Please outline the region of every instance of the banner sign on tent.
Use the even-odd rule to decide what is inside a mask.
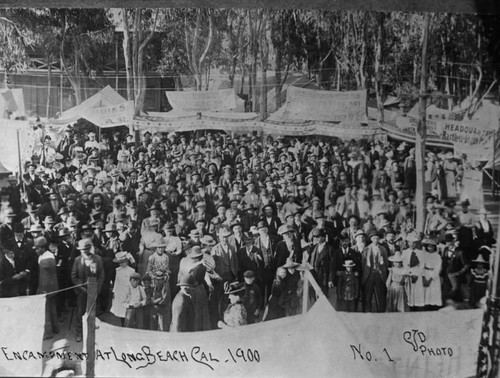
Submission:
[[[330,123],[316,123],[294,124],[288,125],[248,120],[228,121],[222,118],[208,117],[202,116],[200,120],[196,117],[185,117],[177,120],[156,118],[153,120],[149,117],[135,117],[132,125],[142,131],[148,130],[152,131],[171,132],[181,132],[204,129],[222,130],[230,132],[245,132],[260,131],[266,134],[290,136],[319,135],[351,139],[371,138],[376,134],[380,132],[380,128],[373,125],[364,126],[356,122],[342,122],[338,124]]]
[[[0,341],[0,376],[41,376],[43,364],[47,359],[43,349],[43,339],[45,320],[45,295],[35,295],[0,299],[0,329],[2,335]]]
[[[287,91],[287,98],[283,115],[284,119],[309,120],[331,122],[343,122],[347,121],[366,122],[366,90],[339,92],[308,89],[290,86]]]
[[[403,117],[403,116],[396,118],[396,126],[403,131],[406,132],[415,134],[419,123],[419,119],[410,115],[407,117]],[[438,129],[437,120],[433,119],[427,119],[426,126],[427,130],[427,134],[429,135],[438,136]]]
[[[488,124],[480,121],[460,121],[446,120],[437,122],[437,133],[443,140],[452,142],[478,146],[483,144],[494,136],[494,130],[490,129]]]
[[[135,109],[134,101],[128,101],[121,104],[89,109],[82,113],[82,117],[88,120],[98,126],[104,128],[130,124],[133,120]]]
[[[177,112],[206,112],[224,110],[234,109],[237,107],[236,100],[236,96],[233,89],[223,89],[225,90],[209,91],[167,91],[165,92],[169,102],[173,109]]]
[[[492,130],[487,122],[477,121],[461,121],[434,119],[427,119],[426,124],[428,136],[435,136],[446,142],[458,143],[462,145],[475,146],[483,145],[486,141],[490,140],[493,136],[494,131]],[[400,130],[408,133],[415,134],[420,119],[410,116],[406,117],[398,117],[396,120],[396,125]]]

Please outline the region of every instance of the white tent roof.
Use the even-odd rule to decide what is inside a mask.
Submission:
[[[49,122],[56,124],[65,124],[75,122],[80,118],[82,118],[82,114],[89,109],[121,104],[128,101],[120,95],[108,85],[95,94],[78,105],[61,113],[58,119],[53,119]]]

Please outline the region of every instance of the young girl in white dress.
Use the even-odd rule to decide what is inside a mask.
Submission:
[[[114,262],[120,264],[116,269],[116,273],[113,290],[113,297],[112,306],[110,311],[116,316],[120,318],[122,326],[124,325],[126,312],[126,308],[124,303],[128,287],[130,283],[130,277],[135,271],[129,264],[131,256],[128,252],[118,252],[115,256]]]

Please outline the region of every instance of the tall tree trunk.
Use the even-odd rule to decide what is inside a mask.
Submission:
[[[382,96],[382,74],[381,69],[383,57],[384,35],[384,30],[385,14],[381,12],[376,15],[377,23],[377,33],[375,51],[375,87],[377,103],[377,106],[379,114],[379,122],[384,122],[384,110]]]
[[[147,45],[150,41],[154,35],[159,12],[157,8],[154,18],[154,21],[152,25],[150,33],[143,40],[143,36],[142,27],[137,37],[137,51],[135,57],[137,60],[136,64],[137,70],[137,82],[136,95],[135,112],[138,116],[142,110],[143,111],[145,99],[146,91],[146,81],[145,74],[146,70],[144,58],[144,52]]]
[[[130,43],[130,34],[128,20],[128,15],[127,11],[124,7],[122,10],[123,16],[123,26],[124,32],[123,45],[123,49],[125,65],[126,74],[127,96],[128,101],[134,100],[134,94],[132,72],[131,56]]]
[[[261,26],[260,31],[260,42],[261,70],[261,77],[260,101],[259,108],[260,118],[263,122],[267,116],[267,68],[268,64],[269,48],[267,36],[267,25],[269,10],[264,10],[263,13]]]

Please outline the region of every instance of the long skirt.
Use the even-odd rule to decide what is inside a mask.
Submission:
[[[208,298],[206,290],[203,284],[198,284],[194,289],[192,296],[193,303],[194,309],[194,331],[203,331],[211,329],[211,325],[209,312],[208,305]]]
[[[386,308],[386,312],[408,312],[408,307],[404,284],[393,283],[388,289],[387,294]]]
[[[185,295],[183,291],[179,291],[175,297],[172,303],[172,322],[170,328],[170,332],[190,332],[194,331],[194,307],[192,298],[194,293],[194,288],[187,288],[186,291],[191,297]]]

